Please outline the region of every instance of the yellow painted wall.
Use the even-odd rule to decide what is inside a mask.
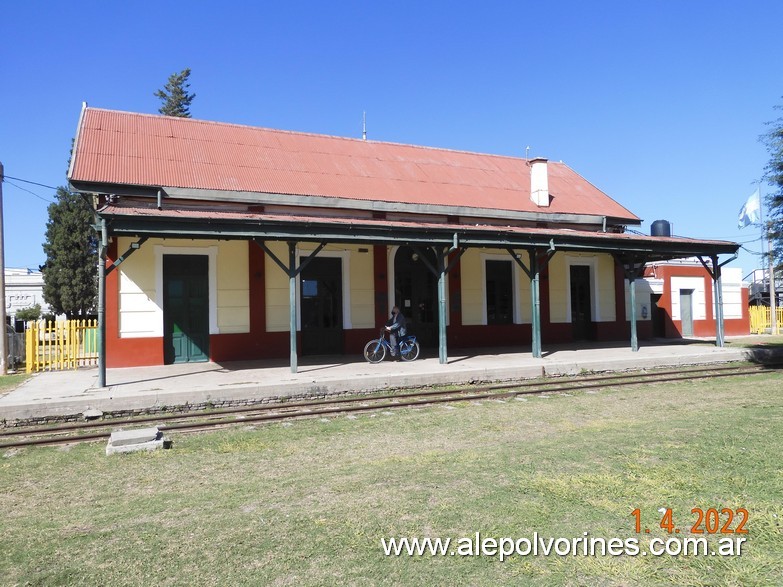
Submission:
[[[609,254],[556,253],[549,262],[549,282],[550,322],[555,323],[571,323],[571,317],[568,312],[570,305],[570,266],[583,264],[591,266],[591,299],[593,307],[593,321],[609,322],[616,320],[614,273],[614,260]]]
[[[364,328],[374,328],[375,324],[374,308],[375,304],[374,281],[373,250],[371,246],[363,247],[342,247],[350,251],[350,259],[351,313],[352,325],[353,329]],[[359,248],[366,250],[367,252],[359,253]]]
[[[225,241],[218,244],[217,273],[217,313],[218,327],[221,334],[228,333],[246,333],[250,331],[248,256],[249,243],[245,241]]]
[[[555,323],[571,322],[571,317],[567,315],[567,308],[569,292],[567,291],[568,285],[568,281],[567,272],[569,271],[564,254],[560,253],[556,253],[550,260],[548,266],[548,272],[550,311],[550,322]]]
[[[479,325],[483,323],[484,303],[485,305],[482,283],[481,250],[471,248],[466,251],[460,259],[461,275],[462,325]]]
[[[616,320],[615,262],[613,256],[606,254],[601,255],[597,255],[598,272],[598,290],[600,310],[600,321],[605,322],[612,322]]]
[[[289,279],[287,275],[269,256],[265,254],[266,316],[267,332],[289,331]],[[266,246],[285,264],[288,260],[288,248],[286,243],[268,241]]]
[[[125,260],[118,268],[119,288],[118,299],[120,337],[139,337],[162,336],[162,308],[158,307],[156,300],[155,260],[153,239],[150,239],[139,249]],[[123,254],[137,238],[118,238],[118,254]]]
[[[155,252],[156,245],[172,248],[187,248],[197,252],[202,248],[205,252],[211,247],[217,247],[216,267],[217,287],[216,306],[218,333],[236,333],[249,332],[249,302],[248,243],[241,241],[209,241],[177,239],[149,239],[143,246],[125,260],[119,268],[119,321],[121,337],[140,337],[163,336],[163,324],[162,293],[157,291],[157,277],[162,268],[158,266],[159,260]],[[123,254],[136,239],[122,237],[118,239],[118,253]]]
[[[336,252],[343,261],[343,272],[348,271],[349,284],[348,291],[343,292],[344,299],[349,299],[350,324],[353,329],[374,327],[374,283],[372,247],[366,246],[361,247],[357,246],[327,245],[319,255],[323,257],[335,256]],[[268,332],[289,331],[289,284],[288,277],[272,259],[266,256],[265,260],[266,276],[266,308],[267,328]],[[266,244],[278,258],[287,263],[288,257],[288,244],[269,242]],[[306,255],[315,247],[307,246],[298,250],[298,257]],[[368,252],[359,252],[360,247]]]
[[[530,323],[532,314],[531,307],[531,289],[529,277],[517,267],[516,263],[506,251],[491,249],[470,249],[460,258],[461,274],[462,325],[481,325],[485,323],[485,282],[486,278],[484,264],[486,258],[508,260],[512,265],[512,270],[515,280],[515,304],[519,304],[519,315],[521,323]],[[528,266],[528,260],[524,252],[520,255],[523,262]]]

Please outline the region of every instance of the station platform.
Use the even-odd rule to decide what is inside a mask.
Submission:
[[[635,353],[626,343],[581,343],[577,345],[548,345],[541,360],[519,349],[453,349],[446,364],[439,364],[437,356],[424,356],[413,362],[385,362],[371,365],[359,357],[301,357],[297,374],[292,374],[287,360],[267,361],[183,364],[146,367],[107,369],[106,387],[97,388],[98,368],[38,373],[18,387],[0,397],[0,421],[27,420],[78,415],[92,408],[106,413],[152,410],[164,407],[210,405],[216,406],[276,399],[286,397],[317,397],[329,394],[374,391],[476,382],[498,382],[549,376],[731,362],[752,359],[753,350],[740,347],[718,348],[706,341],[647,342]]]

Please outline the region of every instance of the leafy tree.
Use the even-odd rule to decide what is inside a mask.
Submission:
[[[769,212],[767,219],[771,245],[771,254],[776,266],[783,264],[783,116],[768,123],[770,130],[760,138],[766,146],[770,156],[769,162],[765,168],[765,179],[774,190],[767,195],[767,208]],[[777,105],[776,109],[783,110],[783,105]]]
[[[38,320],[41,316],[41,308],[40,304],[33,304],[35,305],[25,308],[21,309],[15,312],[15,320],[29,321]]]
[[[175,73],[170,76],[167,83],[163,89],[156,91],[154,95],[162,100],[163,103],[159,110],[159,113],[169,116],[191,118],[189,107],[195,97],[195,93],[191,94],[187,93],[191,85],[188,82],[191,70],[187,68],[178,73]]]
[[[94,312],[97,295],[97,241],[96,234],[92,227],[93,219],[93,212],[90,204],[77,194],[72,194],[63,187],[59,187],[55,195],[56,201],[48,206],[49,219],[47,223],[43,248],[47,258],[46,264],[41,267],[44,281],[43,293],[45,301],[49,304],[55,314],[65,313],[70,318],[83,317]]]

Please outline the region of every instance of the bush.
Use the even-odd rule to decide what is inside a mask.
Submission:
[[[30,307],[21,309],[15,313],[15,320],[29,321],[36,320],[40,319],[41,315],[41,308],[40,304],[36,304]]]

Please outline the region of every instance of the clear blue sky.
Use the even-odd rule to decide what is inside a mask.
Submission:
[[[171,74],[190,66],[193,117],[274,128],[359,137],[364,109],[371,139],[521,156],[530,145],[530,154],[564,162],[644,219],[645,233],[654,219],[669,219],[677,235],[735,240],[759,252],[758,229],[737,229],[737,213],[758,182],[769,157],[758,138],[783,101],[783,34],[783,2],[772,0],[744,2],[713,0],[509,2],[184,2],[180,1],[92,2],[3,2],[0,23],[0,156],[6,175],[54,186],[64,184],[69,150],[83,100],[96,107],[155,113],[161,103],[153,94]],[[4,188],[6,267],[36,267],[45,261],[42,245],[47,217],[47,202],[6,182]],[[13,181],[45,199],[53,198],[52,190]],[[747,274],[758,261],[746,252],[737,263]]]

